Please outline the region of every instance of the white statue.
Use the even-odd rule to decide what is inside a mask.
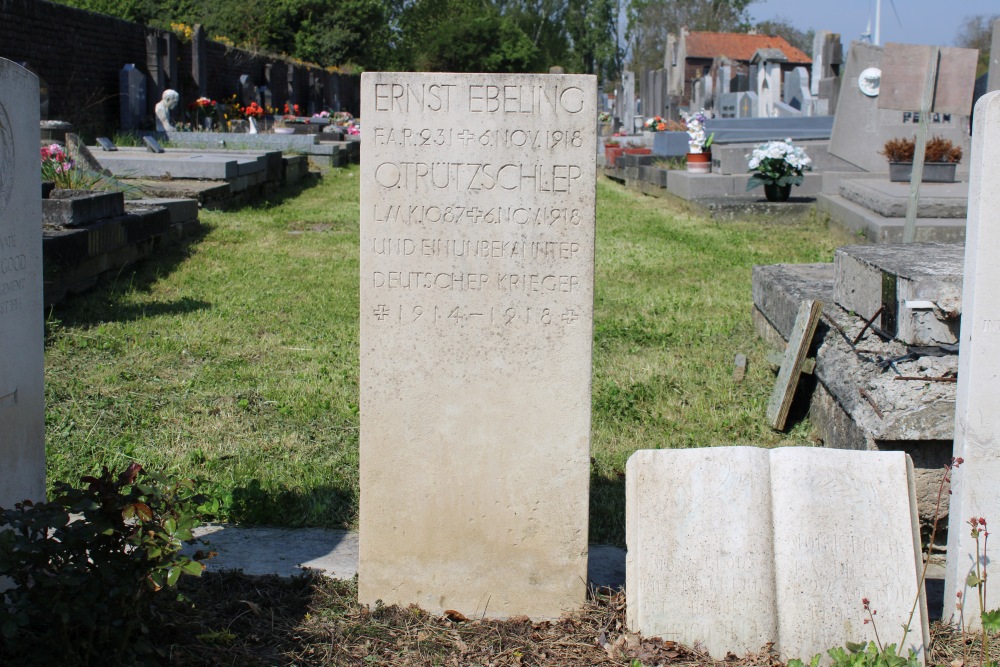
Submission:
[[[179,94],[174,89],[168,89],[163,92],[161,101],[155,105],[156,129],[159,132],[166,132],[175,130],[170,118],[170,111],[179,103]]]

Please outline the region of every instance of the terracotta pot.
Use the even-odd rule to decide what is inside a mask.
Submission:
[[[775,184],[763,184],[766,199],[771,202],[784,202],[788,200],[791,190],[791,184],[785,185],[783,186]]]
[[[624,149],[624,153],[628,155],[647,155],[652,153],[652,149],[645,147],[630,147]]]
[[[619,145],[605,145],[605,154],[607,166],[614,167],[616,159],[623,154],[624,148]]]
[[[705,152],[701,153],[687,153],[686,158],[688,172],[706,174],[711,173],[712,158],[710,152]]]

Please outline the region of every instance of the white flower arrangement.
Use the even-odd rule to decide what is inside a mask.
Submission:
[[[776,185],[781,186],[802,184],[804,172],[812,170],[812,162],[803,149],[794,145],[791,138],[781,141],[771,141],[756,147],[749,156],[748,168],[755,174],[748,181],[747,192],[761,185]]]
[[[686,126],[686,130],[689,135],[689,152],[694,153],[699,153],[706,152],[710,147],[714,138],[714,133],[708,136],[704,126],[709,117],[708,113],[703,109],[698,112],[693,114],[683,113],[681,114]]]

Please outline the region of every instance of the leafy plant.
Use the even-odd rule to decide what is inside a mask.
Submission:
[[[926,142],[925,153],[925,162],[940,163],[959,163],[963,156],[962,148],[953,144],[950,140],[936,136]],[[915,139],[901,138],[888,139],[880,153],[887,158],[889,162],[913,163],[915,153]]]
[[[146,664],[156,653],[147,636],[158,617],[153,602],[154,593],[174,587],[182,574],[199,576],[205,567],[200,561],[213,555],[199,550],[193,558],[180,554],[183,542],[193,542],[193,529],[217,507],[204,496],[194,492],[191,480],[173,482],[154,474],[147,473],[135,462],[117,476],[105,467],[99,477],[83,477],[84,489],[56,482],[53,501],[37,504],[26,500],[0,512],[0,537],[0,577],[7,577],[12,585],[0,595],[0,664],[30,665]]]
[[[802,184],[803,178],[803,172],[811,170],[812,166],[811,160],[802,148],[794,145],[790,139],[782,141],[771,141],[757,146],[750,155],[748,166],[753,175],[748,179],[747,192],[761,185],[776,185],[781,186]]]

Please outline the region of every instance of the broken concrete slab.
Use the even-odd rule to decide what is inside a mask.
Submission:
[[[104,192],[80,190],[56,189],[50,193],[49,197],[42,200],[43,219],[46,225],[52,225],[64,227],[82,226],[103,219],[122,215],[124,211],[124,195],[120,192]]]
[[[964,245],[960,243],[914,243],[910,244],[860,245],[838,248],[835,253],[835,272],[834,295],[837,303],[846,310],[855,312],[864,319],[871,319],[881,309],[878,325],[889,334],[906,344],[922,346],[957,344],[962,302]]]
[[[910,184],[879,179],[843,179],[840,185],[840,196],[888,218],[905,218],[910,191]],[[918,210],[921,218],[966,218],[968,191],[968,182],[921,184]]]

